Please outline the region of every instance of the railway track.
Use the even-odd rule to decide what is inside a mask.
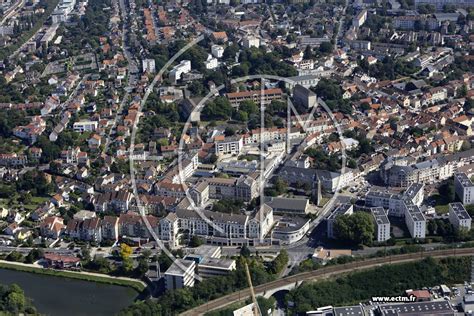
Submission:
[[[257,296],[262,295],[269,291],[292,285],[298,285],[304,281],[314,281],[332,276],[343,274],[354,271],[367,269],[387,264],[392,264],[416,261],[424,258],[431,257],[436,258],[451,257],[470,256],[474,255],[474,248],[453,248],[453,249],[425,251],[414,253],[375,258],[322,268],[317,270],[300,273],[254,287],[255,292]],[[250,289],[246,288],[234,293],[226,295],[191,309],[182,313],[181,316],[202,315],[209,311],[220,309],[239,301],[248,299],[250,296]]]

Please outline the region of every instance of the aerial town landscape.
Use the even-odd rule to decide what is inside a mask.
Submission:
[[[288,315],[351,316],[474,315],[474,191],[474,0],[0,0],[0,315]]]

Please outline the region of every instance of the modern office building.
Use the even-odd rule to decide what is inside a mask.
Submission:
[[[164,274],[165,280],[166,289],[171,290],[180,289],[186,287],[193,287],[195,282],[195,272],[196,264],[194,261],[181,259],[176,259],[173,263]]]

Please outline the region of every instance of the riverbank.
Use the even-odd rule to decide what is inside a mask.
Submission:
[[[44,268],[22,263],[0,260],[0,268],[33,273],[51,276],[74,279],[105,284],[122,286],[132,288],[140,294],[146,289],[146,284],[142,281],[129,278],[120,277],[116,277],[100,274],[80,271],[82,272],[48,269]]]

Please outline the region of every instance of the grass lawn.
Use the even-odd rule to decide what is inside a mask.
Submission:
[[[36,209],[40,204],[51,199],[48,197],[42,197],[36,196],[31,198],[31,201],[27,204],[23,204],[17,202],[19,201],[16,201],[16,197],[11,198],[14,199],[14,203],[9,206],[8,207],[9,199],[0,199],[0,207],[2,207],[16,209],[23,207],[27,210],[31,211]]]
[[[447,204],[443,204],[445,205],[436,205],[435,208],[437,214],[445,214],[449,212],[449,205]]]
[[[437,214],[443,214],[448,213],[449,209],[448,203],[449,205],[449,200],[439,194],[436,194],[431,197],[436,201],[435,209]]]

